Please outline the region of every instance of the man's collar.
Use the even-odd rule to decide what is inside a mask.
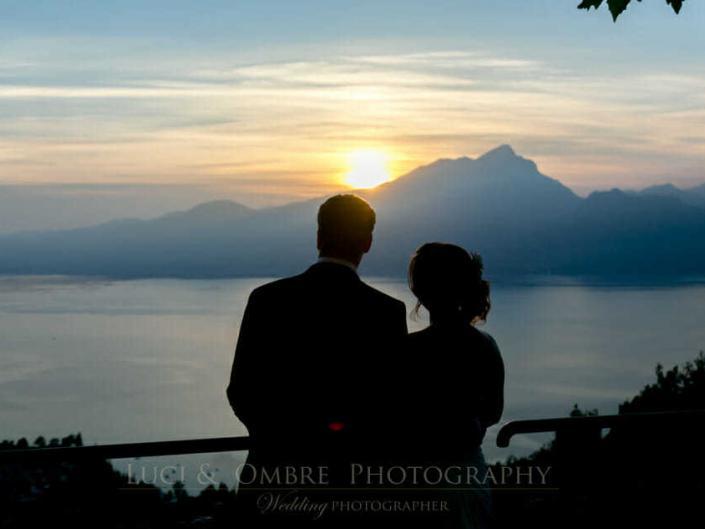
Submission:
[[[351,262],[346,260],[337,258],[329,257],[319,257],[318,263],[328,263],[340,265],[347,267],[353,271],[357,274],[357,266]]]

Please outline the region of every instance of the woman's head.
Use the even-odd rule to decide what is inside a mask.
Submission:
[[[449,317],[460,317],[469,323],[485,320],[490,309],[490,290],[489,283],[483,279],[483,265],[481,257],[477,254],[468,252],[457,245],[434,242],[422,245],[414,254],[409,265],[409,285],[418,300],[417,308],[422,305],[429,311],[433,320],[439,320]]]

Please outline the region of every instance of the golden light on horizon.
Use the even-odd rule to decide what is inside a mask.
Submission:
[[[370,189],[387,182],[392,179],[389,169],[389,158],[387,154],[382,151],[371,149],[357,150],[348,154],[348,164],[349,170],[346,174],[344,180],[346,184],[356,189]]]

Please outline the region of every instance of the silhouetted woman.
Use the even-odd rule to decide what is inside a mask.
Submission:
[[[434,242],[421,245],[411,260],[409,268],[409,286],[418,299],[417,310],[422,306],[430,313],[430,326],[409,335],[406,349],[408,372],[406,402],[412,405],[420,434],[409,452],[413,462],[429,467],[438,467],[447,471],[441,483],[435,483],[435,471],[426,476],[434,481],[423,485],[433,487],[433,498],[447,501],[448,513],[414,517],[416,527],[453,528],[487,527],[490,519],[489,488],[486,478],[486,466],[481,446],[487,428],[499,421],[503,410],[504,366],[497,344],[491,336],[475,327],[476,323],[485,320],[490,309],[490,285],[483,277],[482,258],[455,245]]]

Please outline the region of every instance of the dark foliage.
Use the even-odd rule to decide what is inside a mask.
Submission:
[[[52,527],[88,528],[134,528],[201,527],[232,527],[230,514],[235,504],[235,494],[224,485],[217,488],[210,486],[194,497],[187,494],[182,483],[177,482],[171,490],[165,492],[152,485],[142,483],[136,484],[129,481],[127,476],[117,471],[105,459],[75,463],[9,464],[0,466],[0,529]],[[31,448],[82,446],[81,434],[76,434],[60,439],[52,439],[48,442],[42,437],[37,438],[32,446],[24,439],[0,442],[0,450]]]
[[[705,408],[705,353],[701,351],[696,359],[681,366],[676,366],[669,370],[664,372],[663,366],[659,364],[656,369],[656,383],[647,385],[638,395],[622,404],[619,409],[620,413],[651,412],[674,410],[689,410]]]
[[[505,464],[526,469],[532,466],[551,468],[549,484],[528,490],[512,490],[506,487],[495,489],[495,510],[502,528],[539,527],[546,529],[565,527],[698,527],[701,522],[700,503],[705,491],[705,458],[702,454],[705,432],[700,424],[675,423],[667,427],[651,426],[642,428],[614,429],[592,444],[581,445],[580,438],[566,453],[555,440],[526,458],[510,458]],[[645,386],[637,396],[624,402],[619,408],[619,414],[705,409],[705,355],[701,352],[695,360],[665,371],[660,364],[656,369],[656,382]],[[597,410],[583,411],[576,405],[570,413],[572,417],[597,415]]]
[[[609,9],[613,17],[614,21],[616,21],[620,14],[624,12],[632,0],[606,0]],[[598,9],[603,4],[605,0],[583,0],[578,6],[579,9],[588,9],[593,8]],[[684,0],[665,0],[673,9],[676,13],[680,12]],[[636,0],[640,2],[643,0]]]

